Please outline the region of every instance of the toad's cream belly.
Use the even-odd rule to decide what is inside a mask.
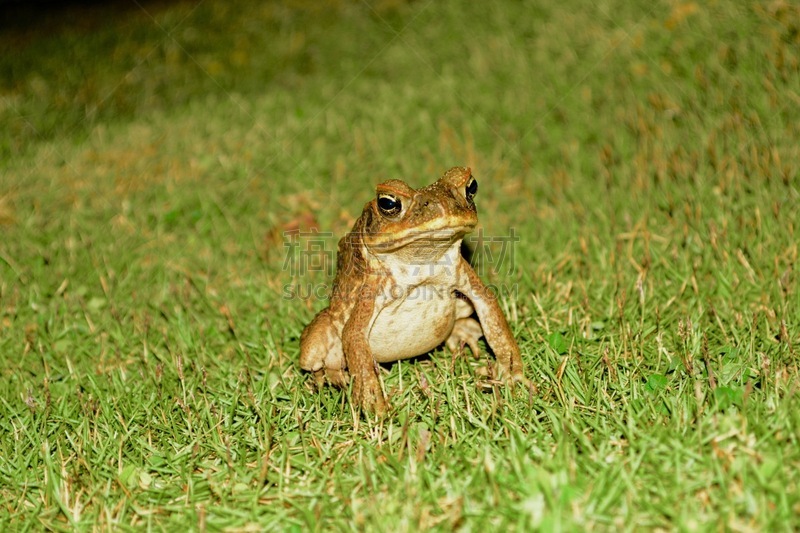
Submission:
[[[376,318],[370,331],[369,344],[375,360],[384,363],[421,355],[431,351],[445,341],[453,329],[456,317],[456,298],[452,291],[444,291],[424,285],[416,288],[403,297],[397,299],[382,309]]]

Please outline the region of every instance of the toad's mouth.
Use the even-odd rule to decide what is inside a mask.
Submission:
[[[454,243],[461,240],[474,229],[475,224],[466,224],[439,228],[411,229],[399,234],[395,232],[391,233],[381,233],[371,234],[365,237],[365,243],[372,249],[379,252],[390,252],[410,245],[435,248],[448,247]]]

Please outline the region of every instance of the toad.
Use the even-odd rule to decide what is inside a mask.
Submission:
[[[475,201],[478,185],[469,168],[453,167],[434,183],[421,189],[414,189],[401,180],[389,180],[377,186],[376,197],[366,204],[350,233],[339,241],[337,268],[329,306],[318,313],[303,331],[300,341],[300,366],[314,375],[318,384],[329,383],[343,388],[353,379],[352,397],[363,409],[381,414],[386,411],[387,403],[381,388],[378,365],[426,354],[443,344],[455,354],[467,346],[476,356],[479,352],[478,338],[484,337],[496,358],[499,378],[524,382],[520,351],[494,294],[484,285],[468,262],[461,255],[461,240],[475,228],[478,220]]]

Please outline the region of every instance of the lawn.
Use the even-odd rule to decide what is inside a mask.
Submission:
[[[15,3],[0,30],[0,502],[0,530],[424,530],[797,530],[800,526],[800,374],[800,290],[797,270],[800,211],[800,7],[787,1],[636,2],[298,1],[163,1],[70,7],[35,17]],[[492,357],[451,356],[446,350],[384,367],[382,378],[392,409],[381,421],[354,408],[346,390],[316,389],[298,366],[299,333],[325,302],[333,250],[381,181],[394,177],[422,187],[454,165],[470,166],[480,185],[477,202],[483,240],[471,244],[483,279],[498,289],[535,392],[493,385],[486,380]]]

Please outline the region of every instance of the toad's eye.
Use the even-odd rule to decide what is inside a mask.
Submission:
[[[478,183],[474,178],[470,178],[470,179],[466,187],[465,192],[466,198],[468,202],[472,202],[478,190]]]
[[[401,201],[393,195],[387,194],[382,194],[378,196],[377,201],[378,207],[381,214],[388,217],[393,217],[398,215],[402,209]]]

